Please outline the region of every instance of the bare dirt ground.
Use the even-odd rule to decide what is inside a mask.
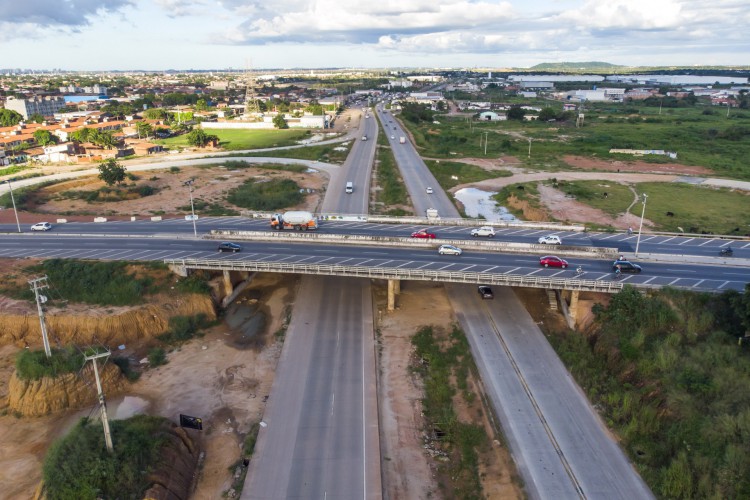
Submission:
[[[423,392],[421,382],[410,370],[414,353],[411,338],[420,327],[427,325],[449,330],[456,321],[444,288],[441,284],[414,282],[402,282],[401,294],[397,297],[397,311],[387,312],[385,304],[385,291],[383,287],[377,289],[377,301],[379,313],[379,387],[380,395],[382,468],[387,496],[392,499],[414,499],[443,498],[436,486],[435,475],[436,464],[425,448],[424,422],[421,403]],[[524,497],[513,479],[515,469],[508,450],[492,437],[492,449],[480,457],[480,471],[485,498],[495,500],[518,499]],[[484,412],[478,421],[476,413],[464,405],[457,405],[458,417],[465,422],[473,421],[483,426],[490,437],[496,433]],[[474,393],[480,393],[481,381],[472,379],[470,384]]]

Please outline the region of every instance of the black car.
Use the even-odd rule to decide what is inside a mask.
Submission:
[[[241,251],[241,246],[238,244],[231,242],[223,242],[219,244],[218,249],[219,252],[237,252]]]
[[[641,272],[642,268],[638,265],[625,260],[618,260],[613,263],[612,270],[615,271],[619,268],[622,273],[630,273],[637,274]]]
[[[488,286],[484,285],[480,285],[479,287],[478,285],[478,293],[481,295],[482,299],[494,299],[494,295],[492,289]]]

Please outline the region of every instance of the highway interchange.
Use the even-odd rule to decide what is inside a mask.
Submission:
[[[369,281],[329,277],[305,277],[302,281],[278,369],[243,498],[381,498],[371,295]],[[531,498],[651,498],[650,494],[539,330],[509,290],[496,290],[497,299],[490,303],[479,300],[470,285],[448,285],[448,293],[457,316],[468,337],[493,407],[498,415]],[[241,254],[216,254],[216,241],[193,239],[191,222],[173,219],[157,221],[58,224],[46,234],[15,234],[15,225],[0,225],[0,257],[48,257],[135,260],[210,258],[379,266],[522,273],[549,276],[572,275],[572,270],[540,268],[537,255],[468,251],[459,257],[438,255],[434,248],[367,248],[325,244],[281,244],[277,242],[244,242]],[[750,279],[748,267],[727,266],[717,255],[726,240],[647,235],[641,239],[639,250],[642,255],[671,255],[669,262],[642,262],[643,274],[624,277],[626,281],[717,290],[742,289]],[[367,213],[370,173],[378,131],[373,113],[359,124],[368,141],[357,139],[347,162],[332,179],[323,206],[324,212]],[[399,144],[403,129],[389,114],[378,111],[417,213],[435,207],[447,218],[458,214],[410,143]],[[598,246],[615,248],[632,258],[636,237],[620,233],[562,232],[558,232],[566,246]],[[319,232],[404,237],[426,226],[324,221]],[[201,235],[212,229],[267,231],[268,221],[233,218],[201,218],[196,224]],[[513,227],[499,228],[495,240],[533,244],[546,230]],[[570,257],[571,266],[583,264],[589,279],[612,279],[611,262]],[[467,227],[433,226],[438,238],[460,242],[471,238]],[[750,243],[733,241],[736,262],[750,257]],[[354,195],[343,194],[346,181],[355,183]],[[550,248],[549,254],[564,254],[563,249]],[[424,190],[429,184],[436,191],[430,196]],[[679,263],[691,259],[702,263]]]

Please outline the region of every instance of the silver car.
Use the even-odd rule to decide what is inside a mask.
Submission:
[[[446,244],[440,246],[438,251],[440,255],[462,255],[462,249],[458,247],[451,245]]]

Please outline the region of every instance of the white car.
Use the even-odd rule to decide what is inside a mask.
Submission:
[[[391,135],[391,139],[394,140],[395,138],[395,136],[393,135]]]
[[[471,231],[471,236],[476,237],[482,236],[489,237],[494,237],[495,233],[494,228],[488,226],[484,226],[479,228],[473,229]]]
[[[433,194],[433,189],[431,187],[427,187],[426,189],[426,193],[429,194]]]
[[[30,227],[31,231],[47,231],[51,229],[52,225],[48,222],[40,222],[35,224]]]
[[[546,244],[561,245],[561,239],[556,235],[548,235],[546,236],[540,237],[538,241],[540,245],[541,244]]]
[[[458,247],[451,245],[449,245],[445,244],[447,245],[442,245],[440,246],[438,251],[440,255],[461,255],[462,253],[462,249]]]

